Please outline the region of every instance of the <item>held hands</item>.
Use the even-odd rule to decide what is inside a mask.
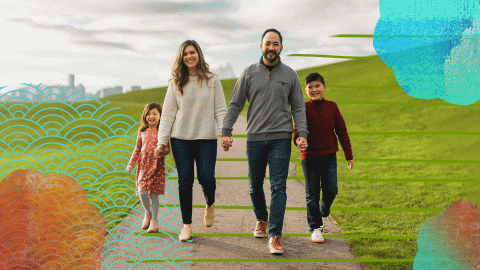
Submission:
[[[231,146],[232,148],[233,142],[233,141],[232,137],[224,136],[223,138],[222,136],[221,146],[222,146],[224,151],[228,151]]]
[[[160,157],[161,156],[168,155],[170,152],[170,147],[169,147],[166,145],[162,145],[158,146],[155,150],[155,154]]]
[[[298,137],[296,141],[296,144],[299,150],[302,152],[306,150],[308,146],[307,140],[306,139],[302,137]]]
[[[164,146],[164,147],[163,151],[165,155],[168,155],[170,152],[170,147],[168,146]]]

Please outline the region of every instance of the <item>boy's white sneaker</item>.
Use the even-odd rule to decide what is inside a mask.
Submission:
[[[322,229],[320,228],[316,229],[315,228],[311,235],[312,242],[321,243],[325,242],[324,241],[324,239],[322,235]]]

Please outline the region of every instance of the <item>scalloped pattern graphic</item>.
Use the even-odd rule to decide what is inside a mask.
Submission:
[[[44,93],[37,85],[23,84],[30,90],[18,89],[0,95],[0,100],[5,100],[0,105],[0,179],[4,179],[18,170],[30,170],[47,175],[55,174],[68,176],[76,180],[83,190],[89,203],[101,213],[106,222],[107,232],[101,251],[101,269],[137,269],[148,267],[167,269],[182,269],[184,263],[174,261],[189,255],[188,250],[175,239],[181,228],[181,219],[178,201],[176,181],[168,180],[177,171],[167,163],[166,167],[172,169],[172,174],[166,173],[167,187],[164,195],[160,197],[159,223],[160,229],[167,236],[149,236],[140,229],[144,211],[139,199],[135,194],[135,175],[125,170],[134,147],[139,123],[123,113],[121,109],[108,102],[101,102],[93,98],[80,98],[70,103],[71,97],[61,91],[55,95]],[[152,259],[164,262],[160,263],[142,263]],[[9,225],[1,223],[0,231],[4,231]],[[16,92],[23,93],[21,97]],[[0,244],[0,250],[5,248]]]

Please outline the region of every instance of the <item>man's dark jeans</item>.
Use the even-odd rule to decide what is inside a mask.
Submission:
[[[269,237],[276,236],[281,237],[282,233],[287,197],[286,192],[286,182],[288,174],[289,164],[291,153],[291,139],[277,139],[279,140],[256,141],[247,141],[247,151],[249,170],[249,177],[250,195],[253,207],[257,220],[269,221],[267,232]],[[267,163],[269,166],[269,171],[271,190],[270,215],[268,214],[266,204],[263,186]]]
[[[323,224],[322,217],[328,217],[330,212],[330,208],[338,192],[337,179],[337,162],[336,153],[333,153],[322,156],[321,158],[315,159],[302,160],[301,163],[303,168],[305,179],[306,202],[307,206],[307,218],[311,233],[314,229],[323,228]],[[322,191],[321,203],[319,207],[320,193],[320,187]]]

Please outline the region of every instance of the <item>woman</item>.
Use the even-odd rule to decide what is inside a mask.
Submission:
[[[216,182],[215,175],[215,167],[217,152],[217,136],[221,131],[226,110],[226,103],[222,87],[218,76],[210,72],[199,45],[193,40],[187,40],[180,46],[172,72],[172,76],[167,91],[163,107],[162,120],[159,128],[157,154],[160,155],[167,151],[167,145],[169,138],[178,173],[179,195],[181,212],[184,225],[180,233],[179,240],[184,242],[191,239],[192,229],[192,190],[194,179],[194,159],[196,163],[198,181],[202,187],[206,202],[204,221],[207,228],[214,224],[214,209]]]

